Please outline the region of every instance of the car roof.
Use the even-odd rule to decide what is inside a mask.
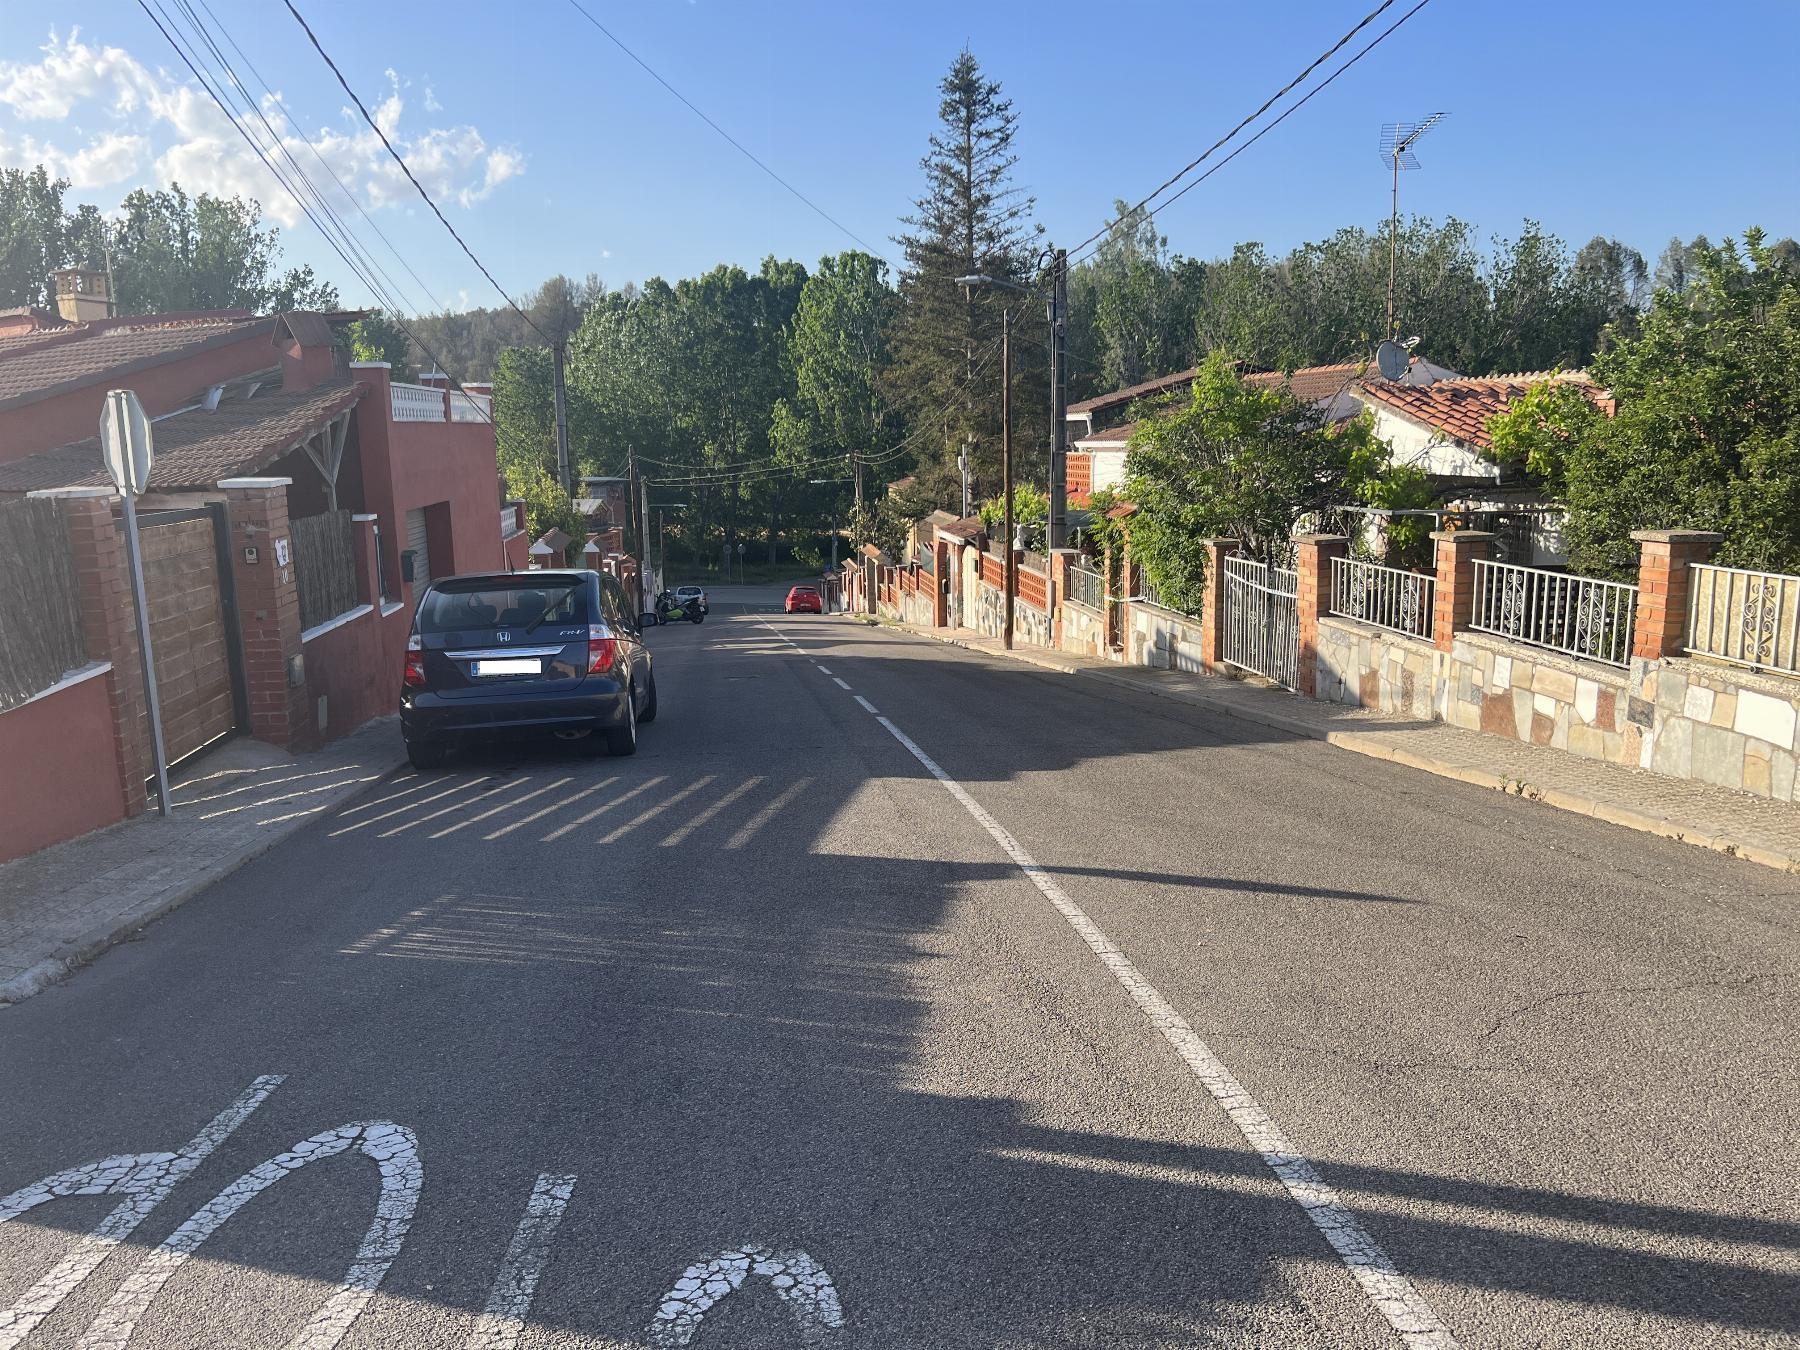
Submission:
[[[529,586],[552,582],[572,584],[588,578],[596,578],[599,574],[592,570],[576,569],[542,570],[459,574],[432,578],[430,585],[435,588],[453,584],[460,586],[487,584],[502,586]]]

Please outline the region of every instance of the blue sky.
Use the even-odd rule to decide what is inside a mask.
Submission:
[[[1484,237],[1535,218],[1576,245],[1600,231],[1655,255],[1671,235],[1725,235],[1759,222],[1777,234],[1800,234],[1800,1],[1742,0],[1701,13],[1688,4],[1435,0],[1347,75],[1159,219],[1175,250],[1210,257],[1250,238],[1276,249],[1385,216],[1388,184],[1375,148],[1381,122],[1447,110],[1450,119],[1419,148],[1424,169],[1404,179],[1402,209],[1471,220]],[[1017,176],[1054,238],[1073,243],[1098,227],[1115,197],[1138,198],[1262,101],[1368,10],[1373,0],[1294,0],[1285,6],[996,0],[988,3],[662,0],[626,5],[587,0],[596,15],[699,106],[849,228],[892,258],[895,224],[921,186],[918,162],[935,119],[937,79],[966,43],[1020,112]],[[552,272],[598,273],[611,285],[779,254],[806,262],[853,244],[733,151],[561,0],[375,6],[338,0],[296,0],[360,94],[382,113],[460,231],[509,289],[527,290]],[[261,194],[276,218],[294,216],[132,0],[7,0],[0,15],[0,164],[48,162],[78,182],[73,197],[111,208],[131,187],[167,181]],[[416,307],[495,302],[484,280],[390,170],[278,0],[208,0],[211,9],[331,160],[425,284],[420,287],[351,216]],[[303,220],[286,232],[288,254],[336,280],[347,303],[370,297]],[[1369,33],[1411,6],[1402,0]]]

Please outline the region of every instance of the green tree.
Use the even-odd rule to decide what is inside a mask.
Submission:
[[[1366,416],[1336,425],[1316,405],[1301,402],[1284,388],[1247,385],[1237,377],[1233,360],[1217,352],[1204,362],[1188,397],[1141,421],[1127,453],[1124,495],[1139,507],[1131,526],[1131,548],[1165,598],[1179,608],[1199,614],[1204,592],[1204,538],[1236,538],[1245,552],[1265,562],[1287,563],[1295,527],[1303,520],[1342,530],[1352,524],[1341,509],[1368,498],[1372,484],[1387,472],[1389,455]]]
[[[190,198],[177,183],[164,191],[135,190],[122,202],[124,217],[113,232],[114,270],[119,312],[150,314],[188,310],[241,308],[255,312],[279,312],[298,309],[330,310],[338,307],[336,289],[317,280],[308,266],[278,271],[279,231],[261,224],[261,209],[255,202],[203,194]]]
[[[343,340],[352,359],[359,361],[384,361],[390,363],[392,379],[404,382],[413,380],[416,374],[410,358],[411,342],[406,331],[396,321],[377,308],[344,329]]]
[[[68,181],[51,177],[42,165],[30,169],[0,168],[0,307],[22,306],[55,307],[51,276],[56,269],[72,266],[97,268],[103,265],[100,219],[93,207],[83,206],[72,215],[63,207]]]
[[[1048,518],[1048,497],[1046,492],[1029,483],[1016,483],[1014,493],[1014,531],[1023,530],[1027,549],[1042,550],[1047,540]],[[997,495],[980,503],[977,512],[990,538],[1005,541],[1004,523],[1005,515],[1003,495]]]
[[[1000,362],[989,350],[998,339],[1003,308],[1020,300],[995,287],[965,289],[955,279],[979,273],[1019,283],[1029,272],[1038,231],[1030,222],[1034,199],[1012,185],[1018,117],[998,82],[986,78],[973,54],[964,49],[940,84],[939,125],[921,162],[927,184],[897,238],[906,256],[898,283],[903,307],[895,338],[892,396],[921,437],[917,475],[936,502],[949,505],[961,492],[956,459],[966,439],[974,439],[976,482],[991,486],[998,478],[1000,451]],[[1021,369],[1014,402],[1021,408],[1037,406],[1028,369]],[[1015,363],[1024,368],[1028,344],[1015,340]]]
[[[1715,247],[1700,240],[1686,249],[1680,283],[1659,290],[1637,333],[1596,358],[1591,373],[1618,402],[1612,418],[1581,406],[1569,392],[1537,390],[1491,423],[1497,452],[1522,460],[1547,483],[1564,485],[1572,564],[1579,572],[1629,578],[1637,562],[1631,531],[1652,528],[1700,528],[1723,532],[1722,559],[1731,564],[1786,571],[1800,570],[1800,274],[1757,228]]]

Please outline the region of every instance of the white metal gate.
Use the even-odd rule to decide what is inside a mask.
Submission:
[[[1292,570],[1268,567],[1250,558],[1230,556],[1225,559],[1225,607],[1223,628],[1224,660],[1231,665],[1254,672],[1292,689],[1296,682],[1298,659],[1297,626],[1297,574]]]

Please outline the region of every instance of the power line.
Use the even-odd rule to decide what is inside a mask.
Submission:
[[[1182,178],[1264,113],[1276,102],[1305,80],[1311,73],[1352,40],[1354,36],[1394,4],[1396,0],[1383,0],[1333,45],[1228,132],[1131,208],[1073,247],[1069,252],[1077,253],[1141,210],[1164,191]]]
[[[727,142],[793,196],[872,255],[882,257],[876,250],[789,182],[758,157],[691,101],[639,56],[577,0],[569,0],[570,4],[593,26],[671,94]]]
[[[198,0],[199,4],[249,71],[262,90],[279,109],[286,123],[307,147],[316,161],[329,175],[344,197],[374,232],[434,306],[441,311],[448,308],[431,290],[413,267],[406,254],[393,243],[368,211],[355,196],[298,121],[294,118],[226,27],[219,21],[206,0]]]
[[[546,342],[552,342],[551,338],[509,294],[458,233],[397,151],[325,49],[308,23],[290,0],[282,0],[286,8],[303,29],[312,45],[330,69],[365,121],[375,132],[385,148],[420,195],[459,246],[511,308]]]
[[[1150,220],[1221,169],[1283,122],[1355,65],[1377,46],[1432,1],[1418,0],[1413,6],[1316,86],[1204,173],[1149,212],[1145,219]]]
[[[186,48],[163,23],[145,0],[137,0],[139,7],[173,49],[196,80],[275,180],[285,189],[327,243],[357,278],[379,297],[383,294],[380,287],[363,271],[313,213],[306,201],[272,164],[258,143],[198,68]],[[395,315],[395,325],[442,370],[443,364],[426,344]],[[458,392],[466,393],[460,381],[446,372],[446,377]],[[484,421],[494,424],[492,415],[471,402]]]

